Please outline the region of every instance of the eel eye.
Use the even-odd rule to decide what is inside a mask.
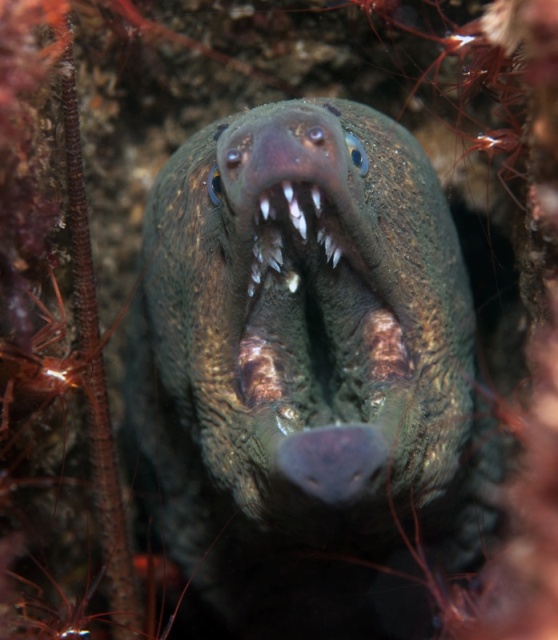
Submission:
[[[352,162],[359,169],[361,177],[367,174],[369,167],[369,161],[365,150],[362,144],[354,134],[346,132],[345,135],[345,139]]]
[[[208,176],[207,185],[208,193],[209,197],[213,204],[217,205],[221,205],[222,191],[221,176],[217,164],[214,164],[211,169]]]

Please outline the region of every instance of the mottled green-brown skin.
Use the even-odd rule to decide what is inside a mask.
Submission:
[[[419,509],[425,538],[430,528],[448,567],[469,561],[476,545],[463,526],[474,500],[475,483],[460,460],[473,432],[471,386],[473,371],[474,319],[467,278],[451,218],[432,169],[413,137],[391,120],[362,105],[340,100],[313,99],[264,106],[209,126],[188,140],[164,167],[151,194],[145,217],[143,260],[146,267],[143,309],[136,322],[129,417],[145,457],[154,464],[165,498],[159,525],[171,553],[190,572],[230,514],[237,512],[226,543],[209,559],[199,580],[202,590],[247,637],[305,637],[324,618],[324,630],[315,637],[342,637],[332,620],[358,616],[348,637],[368,637],[383,625],[341,605],[337,614],[317,612],[315,620],[304,608],[308,623],[289,623],[292,601],[305,592],[305,574],[298,559],[290,574],[283,552],[309,548],[350,549],[362,557],[383,561],[400,542],[387,503],[392,500],[404,520],[410,501]],[[327,133],[329,167],[311,172],[320,163],[301,154],[294,174],[274,144],[266,161],[282,167],[263,187],[283,179],[315,181],[336,202],[345,257],[334,271],[311,242],[297,250],[297,257],[308,251],[305,266],[330,333],[348,333],[335,343],[336,356],[345,366],[353,357],[356,375],[364,376],[366,356],[345,327],[359,308],[359,295],[369,287],[399,321],[411,362],[410,374],[381,381],[361,379],[358,406],[346,409],[351,423],[368,424],[373,437],[385,442],[390,456],[354,499],[342,504],[325,504],[283,481],[275,456],[279,444],[287,437],[277,429],[276,413],[281,402],[300,409],[298,420],[313,415],[311,429],[319,429],[316,419],[322,409],[296,402],[312,386],[311,370],[300,356],[297,370],[289,364],[289,354],[307,349],[307,331],[302,314],[270,276],[266,281],[256,322],[252,313],[253,299],[247,295],[259,187],[228,177],[223,158],[237,130],[280,130],[283,125],[303,136],[313,118]],[[273,333],[286,343],[285,370],[294,398],[251,406],[240,392],[238,350],[248,323],[260,325],[274,322]],[[363,178],[342,153],[343,131],[357,135],[369,156],[370,170]],[[220,206],[209,201],[207,178],[218,157],[224,192]],[[308,592],[318,602],[323,564],[308,568]],[[367,415],[367,398],[384,391],[386,400],[378,413]],[[262,633],[262,622],[272,611],[286,626]],[[155,368],[162,384],[157,402],[145,374]],[[350,284],[354,271],[359,278],[354,302]],[[448,494],[452,498],[451,514],[444,505]],[[265,314],[268,298],[274,313]],[[230,127],[217,136],[221,123]],[[264,172],[265,154],[259,165]]]

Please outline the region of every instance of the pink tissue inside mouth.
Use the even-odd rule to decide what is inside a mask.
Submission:
[[[280,401],[289,401],[291,391],[286,381],[287,375],[284,364],[285,354],[280,342],[268,340],[252,329],[244,335],[240,343],[238,360],[240,384],[245,403],[250,407]],[[354,354],[354,358],[365,362],[365,374],[369,381],[389,381],[407,378],[412,375],[413,369],[403,337],[402,329],[395,316],[388,309],[378,309],[367,313],[360,325],[358,340],[359,348]]]
[[[286,398],[287,392],[281,378],[280,354],[276,351],[278,346],[257,335],[250,334],[241,340],[239,349],[240,383],[246,404],[253,406],[265,402],[272,402]]]
[[[407,378],[412,372],[413,368],[404,341],[401,327],[394,315],[386,309],[380,309],[369,313],[364,320],[362,334],[364,350],[368,352],[368,372],[371,379],[381,381],[397,378]]]

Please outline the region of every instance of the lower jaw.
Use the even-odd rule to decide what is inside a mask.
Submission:
[[[398,320],[355,272],[344,257],[334,270],[325,262],[320,248],[306,246],[284,252],[282,271],[269,270],[252,298],[251,309],[238,347],[236,367],[241,395],[253,426],[253,466],[263,493],[271,491],[277,500],[295,509],[348,507],[381,490],[385,498],[385,473],[397,434],[405,423],[414,381],[414,363],[410,358]],[[300,274],[300,281],[291,287],[290,273]]]
[[[394,448],[406,422],[412,391],[408,384],[401,385],[393,384],[388,387],[376,388],[376,397],[382,395],[382,400],[372,407],[374,400],[370,400],[370,422],[357,421],[341,423],[306,426],[299,430],[285,428],[289,415],[289,405],[260,407],[252,413],[254,428],[253,437],[266,462],[264,469],[266,492],[270,491],[285,507],[285,512],[302,511],[313,508],[342,509],[367,499],[374,501],[374,495],[381,493],[385,498],[385,484],[388,467],[393,461]]]

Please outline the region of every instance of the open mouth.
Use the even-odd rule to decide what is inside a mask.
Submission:
[[[227,450],[245,460],[250,475],[241,488],[242,496],[273,496],[272,504],[285,503],[284,515],[294,508],[305,510],[313,500],[326,505],[371,504],[383,495],[388,467],[393,493],[405,491],[412,477],[431,484],[421,495],[426,501],[450,477],[469,426],[461,430],[450,429],[451,417],[470,407],[470,397],[456,369],[471,370],[470,347],[474,324],[454,228],[434,177],[415,142],[393,123],[374,113],[365,127],[360,115],[345,116],[353,108],[347,103],[293,101],[264,107],[217,129],[215,163],[207,176],[208,194],[214,206],[210,226],[220,244],[219,263],[225,287],[219,312],[224,328],[210,338],[227,337],[226,350],[213,342],[211,366],[206,366],[208,387],[216,395],[222,378],[230,395],[224,407],[234,406],[238,416],[230,433],[220,432],[232,442]]]
[[[202,131],[173,156],[150,198],[145,223],[144,259],[148,270],[145,286],[150,338],[163,385],[178,407],[179,427],[189,432],[214,485],[231,492],[242,511],[264,525],[303,535],[314,513],[331,513],[331,507],[365,519],[367,531],[380,531],[379,508],[385,506],[387,479],[393,499],[404,501],[411,485],[419,509],[445,491],[460,469],[461,454],[472,433],[470,380],[474,372],[474,314],[455,229],[436,178],[415,140],[394,122],[364,106],[340,100],[316,99],[265,105]]]
[[[258,194],[259,210],[254,214],[253,257],[246,289],[251,306],[238,351],[238,373],[243,401],[249,408],[274,407],[278,429],[284,434],[325,426],[373,422],[384,403],[387,389],[412,376],[414,368],[401,326],[395,314],[380,298],[371,285],[373,276],[345,229],[342,212],[324,188],[312,183],[283,180]]]

